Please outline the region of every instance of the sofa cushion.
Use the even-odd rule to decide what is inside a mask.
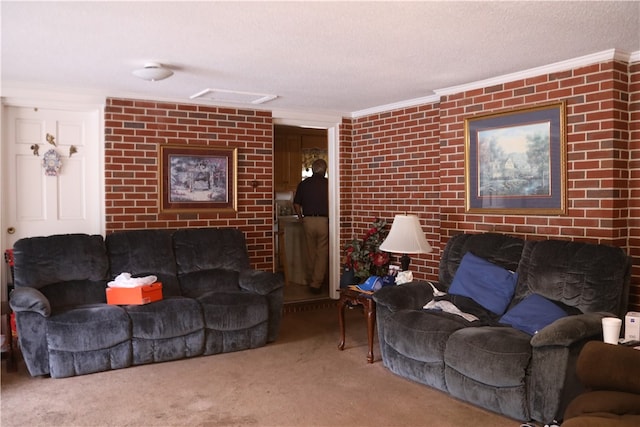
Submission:
[[[454,277],[453,282],[449,290],[449,294],[465,296],[472,299],[481,305],[485,308],[498,315],[503,314],[508,306],[513,297],[517,280],[517,274],[501,267],[475,255],[468,251],[464,256]]]
[[[133,361],[134,365],[172,360],[201,355],[204,350],[204,323],[200,306],[195,299],[181,297],[171,297],[149,304],[123,306],[131,318],[132,326],[132,337]]]
[[[530,336],[511,327],[471,327],[454,332],[448,340],[444,358],[446,387],[449,393],[457,398],[516,419],[524,420],[531,419],[528,408],[528,376],[532,350],[529,344]]]
[[[635,415],[635,421],[640,423],[640,395],[616,390],[596,390],[586,392],[579,395],[569,403],[564,414],[565,419],[586,416],[600,417],[623,421],[617,418],[626,415]],[[614,424],[623,426],[626,424]],[[640,424],[634,424],[636,427]]]
[[[230,228],[186,228],[177,230],[173,235],[174,248],[178,274],[179,276],[196,271],[216,269],[240,271],[251,268],[244,236],[242,230]]]
[[[516,387],[523,386],[532,351],[529,342],[530,338],[525,334],[510,327],[470,327],[453,332],[446,344],[444,359],[446,365],[466,377],[483,384],[498,387]]]
[[[200,307],[196,300],[180,297],[171,297],[153,303],[141,305],[128,305],[123,307],[127,312],[131,319],[132,323],[132,337],[136,338],[151,339],[162,339],[183,336],[204,328],[204,324]]]
[[[564,310],[553,302],[537,294],[531,294],[506,312],[498,322],[509,325],[530,335],[534,335],[539,331],[556,320],[568,315]]]
[[[59,314],[53,315],[47,320],[47,342],[49,350],[57,350],[73,352],[100,350],[108,348],[129,340],[131,336],[131,329],[130,320],[123,308],[118,306],[103,304],[93,304],[68,310]]]
[[[107,235],[105,240],[110,262],[110,271],[113,278],[124,272],[130,273],[134,277],[141,277],[151,275],[155,275],[162,284],[162,292],[164,297],[181,295],[178,283],[176,265],[174,256],[172,235],[171,231],[163,229],[145,229],[143,230],[132,230],[120,231]]]
[[[105,249],[104,241],[101,235],[71,234],[35,237],[21,239],[14,243],[14,253],[15,265],[14,269],[15,287],[27,286],[39,289],[52,284],[73,281],[99,281],[107,279],[109,263]]]
[[[269,331],[268,327],[269,315],[268,297],[243,291],[228,292],[209,292],[197,298],[203,309],[205,325],[205,355],[235,351],[263,346],[267,343]]]
[[[268,306],[266,297],[259,295],[242,291],[235,292],[209,292],[197,298],[203,309],[205,328],[224,331],[248,328],[267,321],[268,319]]]
[[[239,282],[240,273],[236,271],[223,269],[210,269],[208,270],[195,271],[180,275],[179,280],[182,293],[186,297],[196,298],[210,292],[240,291]]]
[[[384,329],[384,341],[399,353],[409,358],[423,362],[431,363],[435,362],[442,363],[446,342],[452,332],[468,326],[469,322],[465,321],[462,317],[453,314],[423,310],[400,310],[390,315],[387,324]]]
[[[622,248],[609,246],[558,240],[526,241],[521,261],[517,271],[520,279],[514,296],[519,300],[532,293],[536,293],[550,299],[578,309],[583,313],[603,311],[623,316],[627,309],[630,260]]]

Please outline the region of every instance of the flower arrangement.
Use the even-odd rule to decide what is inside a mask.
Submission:
[[[355,277],[362,281],[373,275],[380,276],[384,276],[388,274],[390,258],[388,253],[380,251],[379,247],[385,239],[388,233],[387,227],[387,222],[383,219],[376,218],[362,240],[354,239],[346,245],[345,266],[353,271]]]

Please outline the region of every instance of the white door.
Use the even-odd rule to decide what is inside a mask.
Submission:
[[[16,240],[26,237],[68,233],[102,234],[102,184],[100,156],[99,110],[87,111],[73,111],[58,109],[8,106],[4,108],[2,169],[3,173],[2,205],[3,249],[11,248]],[[5,296],[3,287],[3,301]]]

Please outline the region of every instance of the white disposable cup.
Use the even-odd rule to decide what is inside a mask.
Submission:
[[[611,344],[618,344],[622,322],[622,320],[618,318],[614,317],[602,317],[602,323],[604,342]]]

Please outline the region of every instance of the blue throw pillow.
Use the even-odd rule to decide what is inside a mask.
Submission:
[[[542,296],[537,294],[531,294],[509,310],[500,320],[499,322],[503,324],[507,324],[530,335],[534,335],[539,331],[556,320],[568,315],[563,309],[556,304]]]
[[[506,310],[513,297],[517,281],[517,274],[477,256],[468,251],[463,257],[449,289],[449,294],[465,296],[472,299],[486,309],[497,315],[502,315]]]

